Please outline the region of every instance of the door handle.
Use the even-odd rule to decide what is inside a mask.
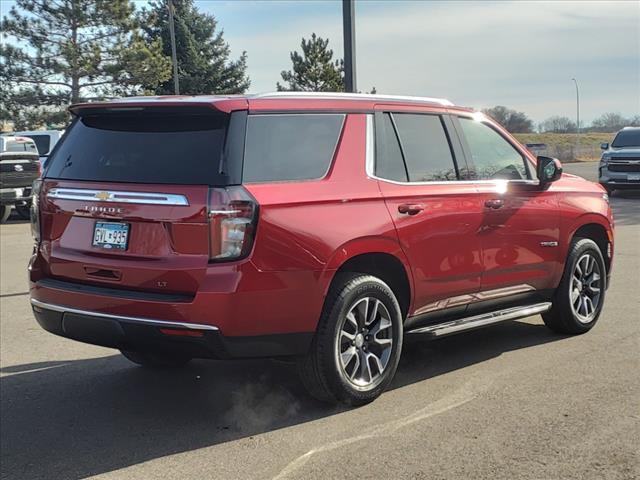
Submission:
[[[497,209],[501,209],[504,205],[504,200],[500,199],[489,199],[491,200],[486,200],[484,204],[486,208]]]
[[[424,205],[418,204],[402,204],[398,206],[398,211],[402,214],[415,215],[424,210]]]

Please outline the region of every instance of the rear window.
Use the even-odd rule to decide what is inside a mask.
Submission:
[[[205,114],[111,114],[81,117],[76,120],[62,142],[50,158],[47,167],[46,177],[55,179],[116,182],[225,185],[234,182],[225,174],[221,172],[225,163],[221,161],[229,115],[213,113]]]
[[[250,182],[288,181],[318,179],[324,177],[329,169],[339,138],[344,118],[343,114],[282,114],[280,115],[253,115],[248,117],[244,159],[243,182]]]
[[[640,129],[636,130],[624,130],[619,132],[616,136],[611,146],[615,148],[636,147],[640,147]]]
[[[21,152],[38,153],[35,144],[31,141],[17,140],[12,141],[7,141],[4,148],[4,152]]]

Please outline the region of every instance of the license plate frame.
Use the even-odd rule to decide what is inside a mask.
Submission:
[[[122,222],[96,222],[94,226],[92,245],[93,247],[107,250],[126,251],[128,247],[130,228],[130,224]]]

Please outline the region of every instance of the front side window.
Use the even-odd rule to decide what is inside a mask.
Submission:
[[[340,135],[344,119],[344,114],[284,114],[280,115],[253,115],[248,117],[243,172],[243,182],[295,181],[317,179],[323,178],[329,169]]]
[[[519,180],[529,178],[523,157],[513,146],[496,131],[484,123],[468,118],[459,118],[463,134],[470,152],[475,171],[474,178],[479,179],[496,179]]]

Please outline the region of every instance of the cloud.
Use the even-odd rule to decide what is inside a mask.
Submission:
[[[524,111],[537,120],[556,114],[572,116],[575,109],[575,92],[571,77],[577,78],[581,86],[583,118],[589,120],[605,111],[619,111],[626,115],[640,113],[640,5],[636,2],[519,1],[509,2],[410,2],[406,1],[368,2],[361,1],[356,3],[356,19],[358,86],[363,91],[375,86],[380,93],[389,93],[448,97],[456,103],[478,107],[505,104]],[[330,44],[337,56],[342,55],[342,30],[340,2],[237,2],[233,5],[203,2],[198,6],[217,15],[235,55],[244,50],[248,52],[252,91],[273,90],[282,70],[290,68],[289,51],[299,48],[300,39],[314,32],[331,40]]]

